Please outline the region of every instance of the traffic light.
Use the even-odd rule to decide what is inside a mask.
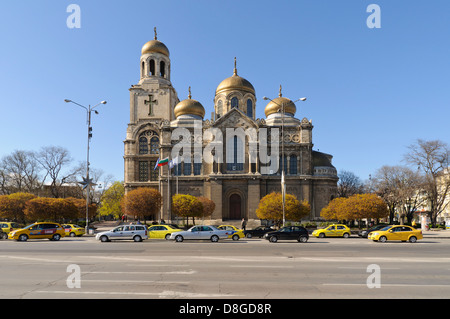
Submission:
[[[90,128],[87,130],[89,130],[88,134],[89,138],[92,138],[92,127],[88,127]]]

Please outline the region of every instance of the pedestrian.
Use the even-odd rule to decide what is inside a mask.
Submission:
[[[241,230],[242,228],[245,232],[246,228],[246,222],[245,218],[242,218],[241,226]]]

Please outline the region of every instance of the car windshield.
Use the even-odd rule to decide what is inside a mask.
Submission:
[[[29,225],[23,228],[24,229],[28,229],[32,227],[33,226],[35,226],[35,224],[30,224],[32,225]]]
[[[394,226],[387,226],[381,229],[379,230],[383,231],[386,231],[393,227]]]

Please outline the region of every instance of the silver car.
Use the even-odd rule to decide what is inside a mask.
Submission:
[[[122,225],[124,226],[119,226],[109,231],[101,232],[96,235],[96,239],[103,242],[107,242],[113,240],[133,240],[136,242],[140,242],[145,239],[148,239],[148,233],[147,228],[143,225]]]
[[[214,226],[207,226],[201,225],[203,226],[194,226],[186,231],[172,233],[169,239],[174,240],[177,242],[182,242],[185,240],[210,240],[213,242],[217,242],[220,238],[225,239],[230,235],[231,235],[236,231],[225,230],[221,230]]]

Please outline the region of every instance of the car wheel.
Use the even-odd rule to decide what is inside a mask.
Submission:
[[[133,240],[136,242],[141,242],[142,240],[141,236],[137,235],[133,237]]]
[[[298,242],[305,243],[308,241],[308,237],[304,236],[300,236],[298,239]]]
[[[210,240],[212,241],[210,242],[218,242],[219,241],[219,237],[216,235],[212,235]]]
[[[28,236],[24,234],[23,234],[19,236],[18,239],[20,241],[27,241],[28,240]]]
[[[247,233],[246,236],[246,238],[252,238],[252,234],[251,233]]]
[[[183,242],[184,238],[182,237],[184,236],[178,235],[175,237],[175,241],[178,242]]]
[[[346,233],[344,233],[343,236],[345,238],[349,238],[350,236],[350,234]]]
[[[271,236],[269,239],[270,242],[275,243],[278,241],[277,237],[275,236]]]
[[[107,236],[104,235],[100,237],[101,242],[108,242],[109,240]]]
[[[324,233],[320,233],[319,236],[319,238],[324,238],[325,236],[325,234]]]
[[[52,238],[52,240],[57,241],[59,241],[61,239],[61,235],[59,234],[54,234]]]
[[[413,243],[417,242],[417,238],[415,236],[411,236],[409,239],[409,242]]]
[[[379,241],[385,243],[383,242],[387,242],[387,237],[385,236],[381,236],[379,239]]]
[[[172,234],[166,234],[165,236],[165,240],[169,240],[171,235]]]
[[[240,236],[239,238],[239,235],[234,235],[233,234],[232,239],[235,241],[239,240]]]
[[[68,235],[71,237],[76,237],[76,234],[73,232],[72,232]]]

